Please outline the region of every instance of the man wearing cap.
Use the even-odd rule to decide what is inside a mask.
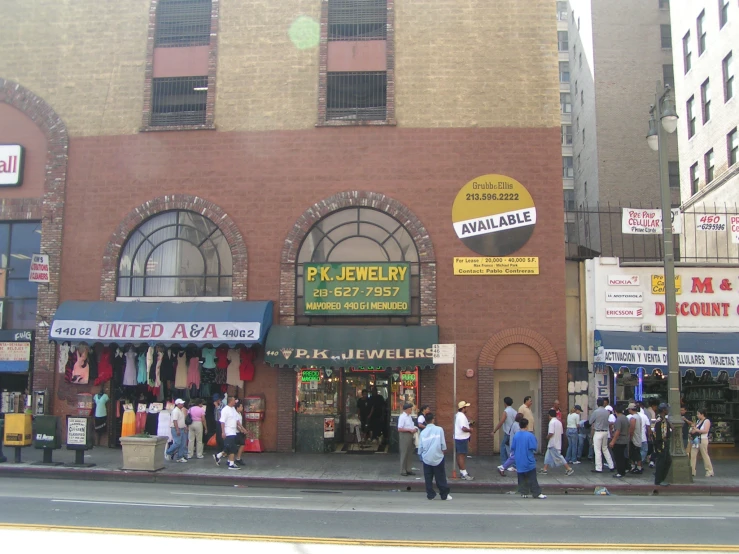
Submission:
[[[457,463],[460,470],[461,479],[470,481],[475,478],[469,475],[466,469],[466,459],[468,451],[468,446],[471,434],[471,424],[466,415],[467,409],[471,404],[462,400],[458,404],[458,411],[455,417],[455,422],[454,435]]]
[[[666,486],[670,485],[666,480],[672,461],[669,451],[669,443],[672,433],[672,427],[668,420],[668,416],[670,407],[666,402],[658,405],[657,417],[654,430],[654,449],[656,458],[655,462],[656,466],[655,471],[655,485]]]
[[[412,471],[412,458],[411,454],[414,447],[413,438],[417,430],[411,415],[413,404],[409,403],[404,403],[403,407],[403,411],[400,415],[398,421],[399,446],[400,454],[400,472],[402,476],[416,475]]]
[[[185,416],[182,410],[185,404],[184,400],[178,398],[175,402],[175,407],[172,411],[171,418],[171,434],[173,442],[165,453],[166,460],[173,460],[177,462],[183,463],[187,462],[186,456],[187,434],[185,422]]]

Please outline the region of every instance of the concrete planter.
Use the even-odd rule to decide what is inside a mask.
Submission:
[[[122,469],[127,470],[149,471],[151,472],[161,470],[164,466],[164,452],[169,438],[163,436],[135,437],[130,437],[121,437],[120,442],[122,446],[123,456],[123,465]]]

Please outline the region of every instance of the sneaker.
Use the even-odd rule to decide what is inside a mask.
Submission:
[[[235,464],[229,464],[228,467],[229,470],[239,470],[242,468]]]
[[[578,460],[576,460],[571,463],[574,465],[581,464],[582,462]]]
[[[574,469],[570,468],[572,469],[567,470],[565,474],[566,476],[570,476],[574,474],[575,473]]]
[[[188,463],[188,460],[185,458],[181,458],[177,460],[175,460],[179,463]]]
[[[547,496],[543,494],[540,494],[534,498],[541,499],[546,499],[547,497]]]
[[[615,478],[621,478],[624,476],[622,475],[623,474],[617,473],[612,476]]]
[[[213,458],[216,464],[216,465],[220,466],[221,456],[220,458],[219,454],[213,454]]]
[[[591,473],[604,473],[602,472],[604,471],[600,470],[601,471],[595,469],[591,470]]]
[[[639,475],[637,474],[643,474],[643,470],[638,468],[633,470],[630,472],[633,474]]]
[[[649,466],[650,468],[654,468],[655,466],[655,462],[649,462]]]
[[[541,469],[539,472],[540,475],[546,475],[548,474],[548,470],[545,469]]]
[[[170,461],[172,460],[172,456],[168,454],[165,453],[165,460]]]
[[[529,495],[525,494],[523,494],[522,493],[521,498],[529,498]]]
[[[204,457],[203,455],[199,455],[198,457],[197,455],[197,459],[203,459]]]
[[[440,499],[442,500],[451,500],[454,498],[450,495],[446,495],[448,496],[445,498]]]
[[[245,464],[241,459],[237,459],[236,461],[235,459],[235,464],[239,466],[245,466]]]
[[[471,481],[474,480],[474,477],[473,477],[468,474],[466,475],[461,475],[460,479],[467,481]]]
[[[498,471],[499,472],[501,476],[505,476],[505,470],[502,465],[501,465],[497,467]]]
[[[515,467],[509,467],[507,471],[511,472],[515,472],[517,471]]]

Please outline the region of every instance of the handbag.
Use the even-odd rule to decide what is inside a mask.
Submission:
[[[188,413],[185,418],[185,425],[192,425],[193,422],[192,417],[189,413]]]
[[[217,445],[217,441],[216,436],[214,433],[207,442],[206,445],[209,447],[216,447]]]

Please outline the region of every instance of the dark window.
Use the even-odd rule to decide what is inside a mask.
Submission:
[[[175,47],[205,45],[210,44],[211,24],[211,0],[160,0],[157,6],[156,15],[155,47]]]
[[[200,77],[154,78],[152,82],[152,97],[151,126],[169,126],[204,125],[206,118],[206,103],[208,87],[208,77],[202,76]]]
[[[568,114],[572,112],[572,108],[571,97],[570,93],[560,93],[560,97],[561,113],[564,114]]]
[[[733,65],[733,56],[731,51],[723,60],[722,65],[723,82],[724,94],[725,103],[726,102],[733,97],[733,82],[734,78]]]
[[[23,222],[21,223],[0,223],[0,268],[6,271],[6,289],[2,300],[3,328],[10,329],[35,329],[36,323],[38,284],[29,282],[30,265],[32,255],[40,253],[41,222]]]
[[[560,83],[570,83],[570,75],[569,62],[559,62],[559,79]]]
[[[710,95],[710,83],[708,78],[702,84],[700,89],[701,95],[702,123],[705,125],[710,119],[710,102],[711,104]]]
[[[669,10],[670,5],[669,0],[659,0],[659,9],[664,9]]]
[[[569,211],[575,210],[575,191],[572,189],[564,189],[564,210]]]
[[[698,166],[697,162],[691,166],[690,171],[691,195],[696,194],[699,190],[699,183]]]
[[[569,47],[568,42],[568,31],[558,31],[558,50],[562,52],[567,52]]]
[[[230,248],[222,232],[211,220],[197,213],[186,211],[171,211],[156,215],[146,221],[128,237],[119,261],[118,286],[118,297],[190,297],[231,296],[232,274],[232,257]]]
[[[420,267],[418,250],[412,237],[403,224],[386,213],[370,208],[348,208],[331,213],[316,223],[308,233],[300,247],[296,265],[296,324],[319,323],[411,324],[420,322]],[[303,268],[305,263],[336,262],[409,262],[411,285],[411,316],[304,316]]]
[[[671,27],[668,23],[668,25],[660,25],[661,39],[661,48],[666,49],[671,48],[672,44],[671,39]]]
[[[696,26],[698,42],[698,56],[702,55],[706,48],[706,41],[705,20],[705,9],[699,15],[696,20]]]
[[[728,21],[729,0],[719,0],[719,28],[723,28]]]
[[[684,72],[687,73],[691,68],[691,61],[690,38],[690,32],[688,31],[684,36],[682,40],[683,48]]]
[[[714,153],[712,148],[704,156],[705,179],[706,185],[713,181],[714,177]]]
[[[663,83],[668,86],[674,89],[674,68],[673,64],[664,64],[663,67]]]
[[[732,166],[737,163],[737,158],[739,147],[739,138],[736,126],[727,136],[727,153],[728,167]]]
[[[374,40],[386,38],[387,18],[387,0],[329,0],[328,7],[328,40]]]
[[[386,72],[339,72],[327,74],[327,91],[326,120],[385,120],[387,112],[386,106],[387,96]]]
[[[695,119],[696,119],[694,111],[694,96],[691,96],[686,103],[687,122],[688,130],[688,137],[691,138],[695,133]]]
[[[668,162],[668,166],[669,186],[672,188],[680,188],[679,162],[675,161]]]
[[[573,157],[571,156],[562,156],[563,170],[563,178],[574,178],[574,174]]]
[[[562,145],[569,146],[567,145],[572,145],[573,136],[572,133],[572,125],[561,125],[561,133]]]

